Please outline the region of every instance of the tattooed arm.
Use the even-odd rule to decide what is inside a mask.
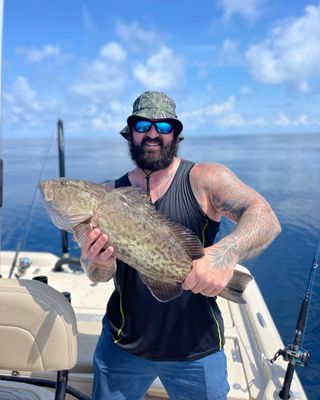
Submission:
[[[205,256],[199,260],[194,261],[192,270],[185,281],[183,287],[196,293],[203,293],[209,296],[215,296],[220,293],[232,277],[235,265],[241,260],[256,256],[269,245],[281,230],[278,220],[270,206],[262,196],[239,180],[229,169],[219,164],[197,164],[192,170],[190,177],[192,189],[201,207],[211,219],[220,220],[221,216],[225,216],[237,223],[233,231],[213,245],[205,249]]]

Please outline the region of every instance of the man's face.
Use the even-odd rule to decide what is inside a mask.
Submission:
[[[131,157],[138,167],[146,170],[155,171],[168,167],[176,154],[178,149],[178,140],[175,138],[174,131],[165,134],[157,132],[156,128],[153,124],[148,132],[142,133],[137,132],[133,126],[131,129],[131,133],[129,142]]]

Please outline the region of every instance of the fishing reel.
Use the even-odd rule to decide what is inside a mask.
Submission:
[[[289,345],[283,349],[278,350],[274,357],[270,360],[269,360],[272,365],[280,355],[281,356],[285,359],[283,360],[287,362],[294,359],[295,360],[295,364],[300,366],[303,367],[307,366],[310,360],[310,353],[306,350],[302,348],[294,349],[294,346],[291,344]]]
[[[23,257],[19,259],[19,263],[17,267],[18,271],[15,275],[16,278],[19,278],[24,275],[27,269],[31,266],[32,262],[32,260],[28,257]]]

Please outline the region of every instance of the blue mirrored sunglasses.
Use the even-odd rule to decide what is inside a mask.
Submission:
[[[168,122],[160,121],[152,122],[154,121],[140,120],[134,124],[134,128],[136,132],[141,133],[145,133],[149,131],[153,124],[155,127],[157,132],[163,134],[168,134],[172,132],[173,130],[173,126]]]

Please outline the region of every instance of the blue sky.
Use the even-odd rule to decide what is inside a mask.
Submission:
[[[113,135],[125,125],[126,117],[130,114],[133,100],[145,90],[160,90],[173,97],[177,105],[177,112],[184,125],[186,134],[208,134],[320,132],[320,3],[315,1],[265,0],[162,0],[127,1],[121,0],[28,0],[5,0],[3,46],[3,131],[5,136],[46,135],[54,130],[57,119],[62,118],[69,135]]]

